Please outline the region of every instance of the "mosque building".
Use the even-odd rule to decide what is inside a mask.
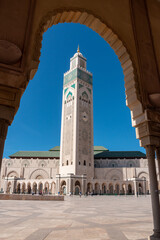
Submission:
[[[56,194],[77,194],[81,193],[108,194],[145,194],[149,193],[149,185],[148,168],[146,155],[139,151],[110,151],[106,148],[102,146],[93,146],[93,93],[92,82],[93,84],[92,73],[87,71],[86,62],[86,58],[80,53],[79,48],[70,61],[70,70],[64,74],[62,109],[61,132],[61,141],[60,146],[54,147],[47,151],[20,151],[11,155],[9,159],[4,158],[2,161],[1,174],[1,180],[0,184],[1,192],[8,193],[25,193],[29,194],[33,193]]]

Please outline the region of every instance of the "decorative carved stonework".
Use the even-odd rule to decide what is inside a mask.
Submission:
[[[160,123],[160,113],[154,110],[151,110],[147,109],[146,111],[145,109],[146,119],[146,120],[155,122]]]

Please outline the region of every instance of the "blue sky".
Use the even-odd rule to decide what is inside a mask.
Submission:
[[[125,100],[124,78],[122,69],[119,60],[109,45],[95,32],[84,25],[76,24],[69,24],[65,23],[54,26],[44,33],[43,38],[39,68],[33,80],[30,81],[26,90],[22,97],[20,107],[16,115],[12,124],[9,128],[4,151],[4,157],[7,157],[11,154],[21,150],[44,151],[60,144],[61,113],[62,99],[63,77],[64,72],[69,70],[70,59],[77,50],[78,43],[79,44],[81,53],[87,58],[87,69],[93,73],[93,102],[94,106],[93,110],[94,114],[94,145],[102,145],[113,151],[129,150],[136,151],[145,151],[139,146],[139,142],[135,136],[135,130],[131,125],[130,109],[126,107]]]

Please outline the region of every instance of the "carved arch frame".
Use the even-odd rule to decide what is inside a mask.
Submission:
[[[29,78],[32,79],[36,72],[38,68],[41,46],[42,48],[42,37],[44,32],[53,25],[60,23],[79,23],[85,25],[90,28],[101,36],[111,47],[114,51],[118,58],[121,64],[123,70],[124,76],[126,99],[126,105],[131,109],[132,126],[135,127],[141,123],[145,121],[145,115],[141,100],[138,81],[137,80],[137,76],[136,69],[129,53],[128,52],[124,42],[122,42],[118,36],[113,32],[111,28],[97,16],[83,9],[57,9],[50,12],[42,18],[36,33],[34,41],[35,42],[33,54],[32,58],[33,60],[32,65],[30,69]],[[138,130],[136,132],[137,139],[139,137]]]

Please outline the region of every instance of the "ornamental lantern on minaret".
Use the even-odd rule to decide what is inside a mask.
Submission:
[[[86,58],[80,52],[78,47],[77,51],[74,55],[70,60],[70,67],[69,71],[64,74],[63,91],[62,110],[61,133],[60,160],[60,175],[73,174],[79,176],[84,174],[89,178],[93,178],[94,170],[93,145],[93,98],[92,77],[92,73],[88,72],[86,68]]]

